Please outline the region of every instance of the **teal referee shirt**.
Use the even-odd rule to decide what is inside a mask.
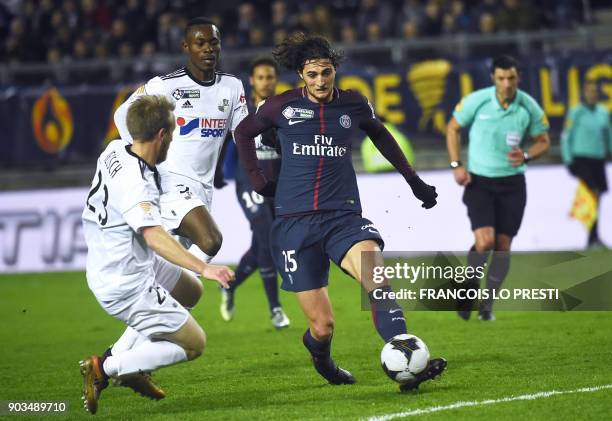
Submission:
[[[581,103],[570,110],[566,118],[561,139],[562,157],[564,162],[568,165],[572,163],[574,157],[585,157],[597,159],[605,159],[607,150],[612,153],[612,130],[610,126],[610,120],[609,113],[606,107],[601,104],[591,107]]]
[[[487,88],[476,91],[464,97],[461,102],[457,105],[453,114],[460,127],[470,126],[468,150],[468,171],[477,175],[494,178],[510,176],[524,173],[526,167],[525,163],[517,167],[512,166],[507,156],[514,146],[522,148],[527,137],[535,137],[544,133],[548,130],[549,126],[545,113],[533,98],[519,89],[514,100],[505,110],[499,103],[496,96],[495,86]]]

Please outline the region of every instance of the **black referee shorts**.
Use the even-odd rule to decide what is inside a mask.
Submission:
[[[605,169],[605,160],[603,159],[590,158],[586,157],[574,157],[573,161],[569,168],[570,173],[584,182],[591,190],[601,193],[606,192],[608,188]]]
[[[484,227],[494,227],[496,234],[504,234],[514,237],[520,228],[526,203],[526,189],[525,178],[523,174],[505,177],[492,178],[471,174],[472,182],[464,189],[463,201],[467,208],[472,230]]]

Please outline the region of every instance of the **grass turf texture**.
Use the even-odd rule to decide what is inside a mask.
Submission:
[[[360,296],[357,284],[336,268],[332,268],[330,291],[337,322],[332,354],[340,364],[352,371],[358,381],[356,385],[335,387],[326,384],[314,371],[300,339],[307,324],[292,294],[282,293],[281,299],[292,323],[290,328],[277,332],[271,326],[261,282],[255,275],[237,291],[237,310],[234,322],[224,323],[218,314],[219,294],[213,282],[205,282],[205,295],[193,313],[208,334],[208,347],[201,359],[160,370],[154,377],[169,396],[160,402],[149,401],[124,388],[109,388],[102,393],[97,419],[241,419],[355,419],[465,401],[477,401],[554,390],[569,390],[612,383],[610,366],[612,343],[610,312],[499,312],[497,322],[461,321],[453,312],[412,312],[407,315],[409,331],[425,339],[433,356],[444,356],[450,364],[441,381],[425,383],[417,393],[399,394],[397,386],[386,377],[380,367],[379,354],[383,344],[373,328],[369,312],[360,311]],[[67,400],[71,404],[67,419],[90,419],[80,400],[81,381],[77,360],[94,353],[100,353],[122,333],[124,326],[101,309],[88,289],[83,273],[45,273],[0,276],[1,317],[0,400]],[[609,417],[612,406],[612,389],[590,393],[561,395],[532,401],[519,401],[456,409],[427,415],[418,415],[420,419],[550,419],[603,419]],[[514,259],[537,259],[537,255],[526,255]]]

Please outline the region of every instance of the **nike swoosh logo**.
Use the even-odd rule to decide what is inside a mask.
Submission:
[[[369,228],[368,230],[370,233],[379,234],[379,232],[375,230]]]
[[[289,120],[288,123],[290,126],[296,124],[301,123],[307,120]]]
[[[392,309],[387,312],[390,314],[391,314],[395,313],[399,311],[401,311],[401,309],[397,308],[396,309]]]

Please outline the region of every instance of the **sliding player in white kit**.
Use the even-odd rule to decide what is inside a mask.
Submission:
[[[181,302],[194,306],[201,295],[201,283],[180,267],[200,274],[226,288],[235,275],[228,267],[207,264],[188,252],[162,228],[160,213],[159,175],[155,166],[166,158],[175,126],[173,112],[174,105],[163,96],[142,96],[131,103],[127,113],[127,127],[133,138],[133,145],[121,140],[112,141],[98,159],[96,171],[82,216],[84,233],[88,248],[87,267],[87,282],[97,300],[107,313],[127,324],[129,329],[108,353],[101,357],[95,355],[80,361],[83,378],[83,399],[87,410],[93,414],[97,412],[99,395],[108,385],[111,378],[116,385],[128,387],[148,398],[159,399],[165,397],[165,392],[151,381],[150,373],[158,368],[197,358],[203,351],[205,344],[205,333]]]
[[[187,66],[167,75],[153,78],[136,90],[128,100],[117,109],[113,118],[123,140],[132,141],[126,126],[125,118],[129,104],[142,95],[163,95],[176,103],[174,140],[168,154],[167,162],[159,167],[162,185],[161,214],[164,227],[173,234],[179,235],[179,241],[188,248],[194,243],[204,253],[207,260],[213,257],[221,247],[222,237],[209,212],[212,200],[214,174],[219,154],[228,130],[233,131],[248,113],[242,82],[234,76],[216,71],[221,47],[220,30],[207,18],[195,18],[187,23],[182,48],[187,57]]]

